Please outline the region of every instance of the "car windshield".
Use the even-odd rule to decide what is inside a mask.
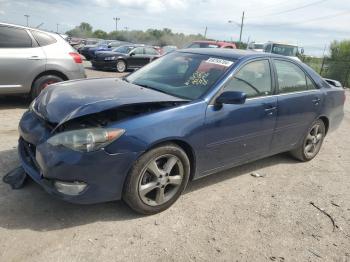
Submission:
[[[191,100],[197,99],[207,92],[219,79],[228,69],[228,68],[234,64],[234,60],[226,58],[222,58],[206,55],[177,52],[173,52],[157,60],[128,76],[125,80],[131,83],[148,88],[152,89],[171,95]]]
[[[123,53],[124,54],[128,54],[131,50],[135,48],[134,46],[121,46],[119,47],[118,47],[114,49],[113,48],[113,52]]]
[[[263,44],[254,44],[254,49],[263,49],[264,48]]]
[[[298,50],[299,49],[295,46],[286,45],[278,44],[274,44],[272,49],[272,53],[281,55],[286,56],[297,56]]]

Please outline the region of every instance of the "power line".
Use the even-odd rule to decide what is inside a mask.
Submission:
[[[254,17],[251,18],[258,18],[262,17],[273,16],[278,15],[295,11],[302,9],[319,4],[330,0],[319,0],[311,3],[300,6],[285,10],[268,14]]]
[[[265,26],[278,27],[276,28],[281,27],[298,25],[315,22],[315,21],[326,20],[336,18],[340,16],[342,16],[350,13],[350,10],[348,10],[346,11],[340,12],[333,14],[325,16],[313,18],[313,19],[306,20],[298,22],[289,23],[285,23],[281,24],[281,23],[275,25],[271,24]],[[249,24],[251,26],[255,24],[248,23],[248,26]]]

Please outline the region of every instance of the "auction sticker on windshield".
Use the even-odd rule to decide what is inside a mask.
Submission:
[[[210,63],[219,65],[227,67],[230,67],[233,63],[232,61],[224,60],[225,59],[213,58],[209,58],[209,59],[205,61],[208,63]]]

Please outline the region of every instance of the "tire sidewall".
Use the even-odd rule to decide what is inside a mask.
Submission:
[[[44,75],[35,80],[32,87],[31,94],[30,94],[32,99],[35,99],[41,92],[43,90],[42,85],[49,81],[55,81],[55,83],[61,82],[64,81],[63,79],[55,75]]]
[[[185,152],[180,148],[178,146],[169,144],[151,150],[145,153],[136,161],[127,178],[124,188],[123,199],[131,208],[140,213],[148,215],[158,213],[168,208],[175,203],[185,189],[187,185],[189,179],[190,173],[190,162]],[[141,199],[139,195],[138,189],[140,180],[142,177],[142,172],[148,163],[153,159],[161,156],[166,154],[172,154],[179,158],[183,165],[184,169],[184,174],[182,182],[178,191],[174,196],[174,197],[167,202],[161,205],[157,206],[150,206],[144,203]]]

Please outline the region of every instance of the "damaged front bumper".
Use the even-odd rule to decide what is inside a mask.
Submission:
[[[52,146],[39,138],[33,136],[36,132],[30,132],[30,137],[28,134],[29,130],[27,125],[30,123],[31,130],[35,129],[40,136],[45,131],[39,132],[40,129],[46,130],[45,126],[35,117],[26,115],[25,121],[21,121],[19,130],[20,136],[18,150],[21,163],[26,173],[49,193],[59,198],[69,202],[83,204],[89,204],[117,200],[121,199],[124,181],[132,165],[138,156],[138,153],[128,152],[115,154],[111,154],[102,149],[98,151],[86,153],[74,151],[62,146]],[[32,118],[30,122],[28,118]]]

